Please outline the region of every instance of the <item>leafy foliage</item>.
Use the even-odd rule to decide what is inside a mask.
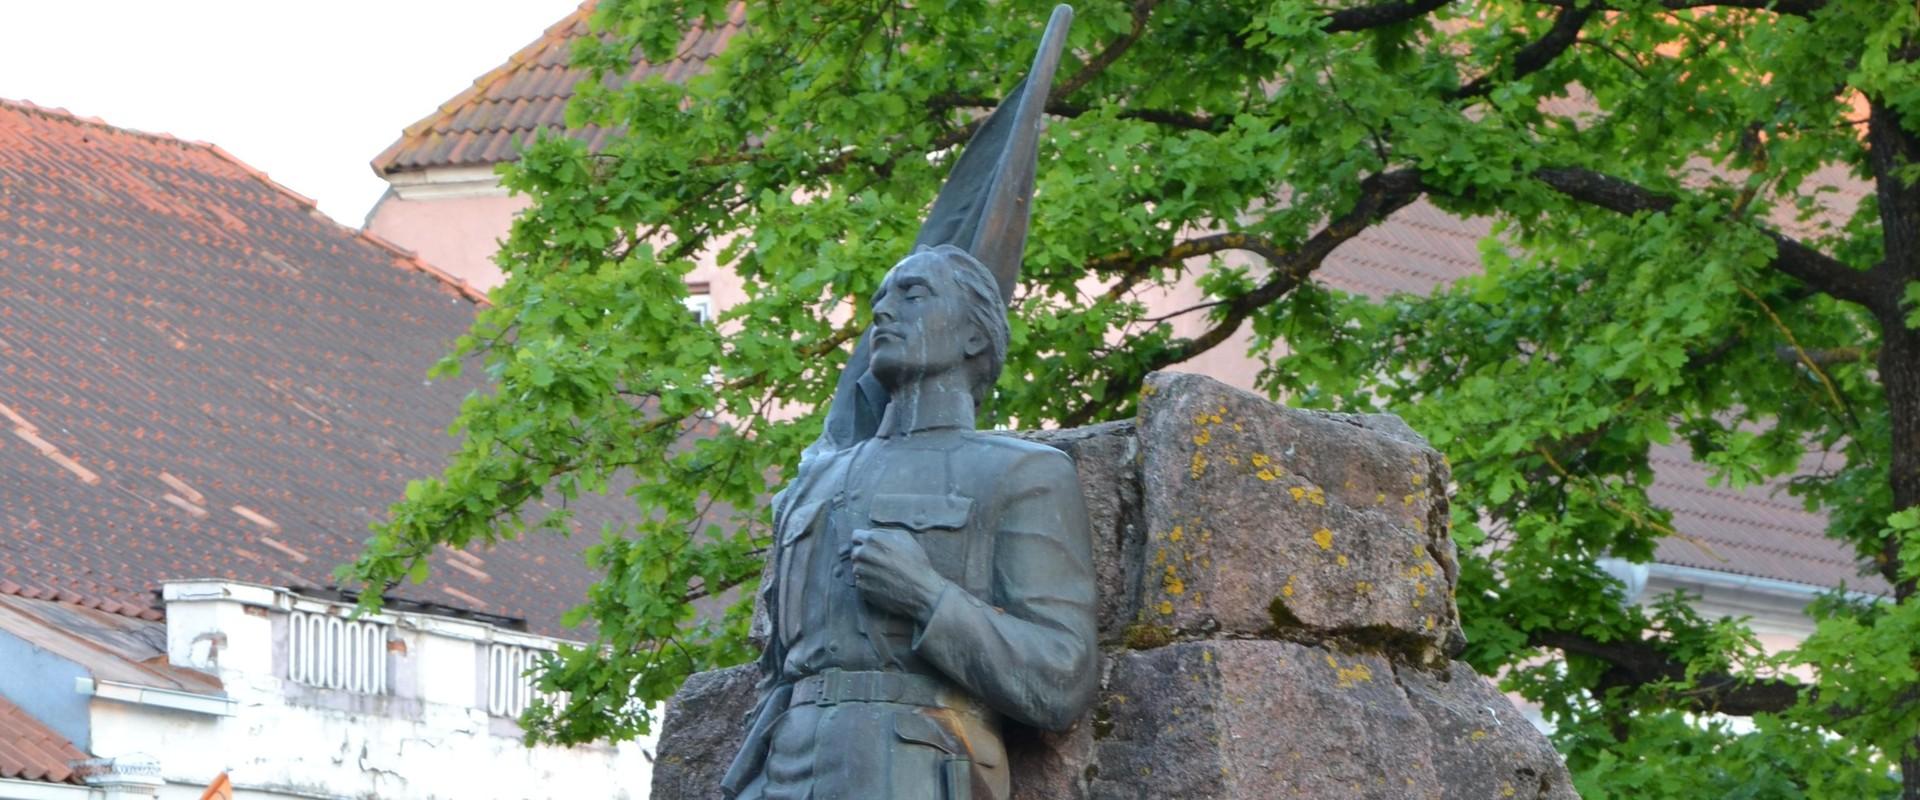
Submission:
[[[1397,0],[1363,4],[1138,0],[1084,4],[1053,97],[1008,367],[983,423],[1031,426],[1127,416],[1144,373],[1181,364],[1248,330],[1263,389],[1301,405],[1396,410],[1452,459],[1470,661],[1544,707],[1588,797],[1919,797],[1920,602],[1912,599],[1920,545],[1920,199],[1920,9],[1888,0]],[[812,436],[878,277],[904,252],[969,126],[1017,80],[1051,0],[922,4],[786,0],[751,4],[745,32],[685,83],[581,84],[569,120],[624,130],[597,153],[560,135],[535,141],[505,181],[533,199],[498,258],[511,276],[445,368],[477,355],[497,387],[468,401],[457,424],[465,442],[442,476],[413,483],[350,574],[373,587],[422,576],[432,548],[492,542],[565,521],[523,518],[532,499],[619,488],[634,499],[641,521],[606,532],[590,558],[607,573],[578,614],[598,632],[597,648],[569,652],[541,681],[569,701],[529,716],[533,738],[568,741],[633,735],[687,672],[746,660],[748,607],[767,537],[762,508]],[[1725,487],[1787,484],[1860,555],[1868,596],[1840,594],[1813,606],[1819,631],[1796,650],[1769,654],[1739,620],[1705,620],[1679,599],[1632,606],[1595,562],[1606,556],[1646,562],[1660,543],[1690,541],[1649,494],[1654,447],[1683,447]],[[1311,282],[1330,251],[1415,201],[1495,221],[1482,250],[1485,272],[1424,296],[1351,296]],[[603,0],[575,60],[619,73],[636,54],[664,61],[689,27],[725,18],[724,0]],[[706,326],[684,314],[685,275],[706,257],[738,277],[745,297]],[[1198,286],[1207,302],[1168,310],[1170,290]]]

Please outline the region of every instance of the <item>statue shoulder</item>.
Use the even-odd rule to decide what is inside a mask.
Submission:
[[[1020,439],[1006,434],[990,432],[975,432],[969,435],[969,444],[1003,474],[1020,476],[1023,480],[1050,479],[1078,480],[1074,461],[1065,453],[1050,446]]]

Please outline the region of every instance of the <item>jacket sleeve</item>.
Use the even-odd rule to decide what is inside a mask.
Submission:
[[[779,635],[779,609],[777,605],[778,560],[782,555],[779,534],[786,517],[788,493],[784,490],[774,498],[774,544],[769,550],[758,598],[768,626],[765,643],[758,662],[761,679],[756,688],[758,700],[746,719],[746,730],[739,749],[722,778],[720,787],[725,798],[735,798],[761,772],[769,749],[772,725],[791,700],[791,685],[781,678],[785,649]]]
[[[1087,513],[1072,460],[1056,450],[1022,453],[1000,480],[1002,504],[994,549],[991,603],[974,596],[955,584],[947,587],[914,640],[915,651],[988,706],[1019,722],[1056,731],[1071,726],[1089,707],[1097,684],[1095,591]]]

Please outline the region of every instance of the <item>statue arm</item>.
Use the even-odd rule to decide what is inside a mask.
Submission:
[[[915,651],[988,706],[1022,723],[1057,731],[1073,724],[1089,707],[1097,684],[1094,585],[1086,509],[1072,460],[1055,450],[1025,454],[1002,479],[1004,503],[994,554],[992,605],[952,584],[944,590],[914,641]]]

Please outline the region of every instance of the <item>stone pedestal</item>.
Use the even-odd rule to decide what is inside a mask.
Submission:
[[[1448,470],[1441,456],[1394,416],[1329,414],[1290,409],[1198,376],[1158,373],[1148,378],[1136,421],[1019,435],[1067,451],[1076,459],[1092,522],[1103,650],[1102,693],[1089,717],[1064,734],[1008,729],[1014,797],[1029,800],[1345,798],[1575,798],[1567,772],[1548,743],[1489,681],[1451,658],[1463,644],[1454,597],[1457,568],[1447,529]],[[655,800],[704,800],[721,797],[716,784],[737,747],[757,676],[752,665],[694,676],[669,705],[654,771]]]

